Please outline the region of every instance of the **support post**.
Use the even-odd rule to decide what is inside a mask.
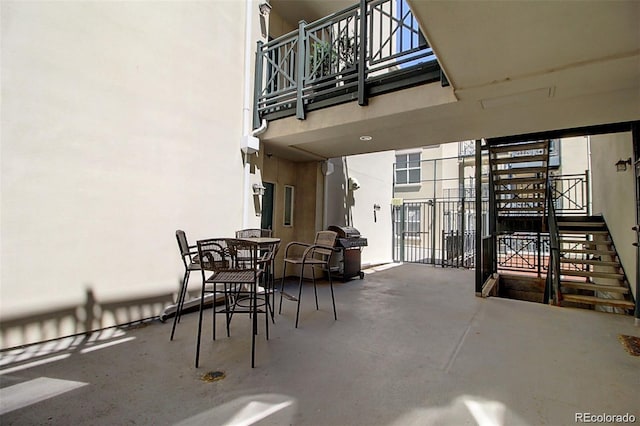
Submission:
[[[635,304],[635,309],[634,313],[636,326],[640,326],[640,304],[639,300],[640,296],[640,163],[640,122],[636,121],[631,125],[633,150],[633,172],[635,177],[636,203],[636,225],[635,229],[636,233],[636,240],[635,244],[636,256],[636,281]]]
[[[303,100],[303,90],[305,82],[305,69],[308,58],[306,54],[306,41],[305,32],[306,22],[303,20],[299,21],[298,34],[298,47],[297,52],[298,58],[297,62],[296,79],[297,90],[296,101],[296,119],[303,120],[306,118],[305,113],[305,108]]]
[[[257,45],[255,64],[254,96],[253,126],[252,128],[255,129],[260,126],[259,105],[259,101],[262,90],[262,85],[264,72],[263,65],[263,56],[262,54],[263,42],[258,40]]]
[[[541,276],[542,265],[541,264],[542,258],[541,253],[542,249],[541,240],[541,233],[537,231],[536,235],[537,241],[536,239],[537,253],[537,275],[539,279]]]
[[[360,0],[360,15],[359,30],[360,34],[358,48],[358,103],[360,106],[364,106],[368,105],[368,100],[365,83],[366,79],[366,65],[367,43],[368,39],[367,35],[368,31],[367,18],[367,0]]]
[[[482,256],[482,184],[481,180],[482,176],[482,141],[478,138],[475,142],[475,208],[476,212],[475,225],[476,232],[475,233],[475,296],[482,297],[482,264],[483,266]]]

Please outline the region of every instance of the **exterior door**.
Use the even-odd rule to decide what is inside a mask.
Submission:
[[[261,229],[273,229],[273,224],[274,190],[275,187],[273,183],[263,182],[263,186],[265,187],[264,195],[262,197],[261,225]]]

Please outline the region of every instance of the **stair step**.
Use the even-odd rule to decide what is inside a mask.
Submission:
[[[557,225],[560,227],[584,228],[586,229],[597,228],[601,228],[605,227],[605,223],[603,222],[584,222],[562,221],[558,221]]]
[[[589,254],[604,255],[615,256],[617,251],[609,250],[586,249],[581,249],[573,248],[567,249],[561,248],[559,253],[582,253]]]
[[[498,203],[506,204],[521,203],[530,203],[537,204],[544,203],[546,199],[542,198],[523,198],[515,197],[517,198],[500,199],[496,199],[497,204]]]
[[[578,264],[599,266],[620,268],[621,264],[616,261],[605,261],[593,259],[579,259],[567,257],[560,257],[560,263],[565,263]]]
[[[528,177],[514,178],[506,177],[502,179],[494,179],[494,186],[508,186],[510,188],[516,185],[533,185],[538,184],[544,187],[545,185],[545,179],[540,178],[536,177]]]
[[[563,281],[560,282],[562,288],[566,288],[579,289],[593,291],[599,291],[615,293],[624,294],[629,294],[629,289],[621,286],[605,285],[594,284],[588,283],[579,282]]]
[[[547,169],[546,167],[517,167],[519,168],[502,169],[493,171],[494,175],[514,175],[523,174],[542,173],[546,173]]]
[[[516,212],[529,211],[537,211],[539,212],[544,210],[544,206],[533,206],[529,207],[497,207],[496,210],[504,212],[505,211],[512,211]]]
[[[508,189],[496,190],[495,193],[497,195],[507,195],[514,194],[512,195],[529,194],[539,194],[543,196],[545,195],[546,191],[544,188],[521,188],[517,189]]]
[[[489,149],[490,153],[515,152],[544,149],[548,149],[548,141],[541,141],[537,142],[531,142],[516,144],[509,144],[494,146],[490,146]]]
[[[547,155],[532,154],[534,155],[528,155],[508,156],[497,158],[492,158],[491,161],[494,164],[512,164],[528,162],[542,162],[547,161],[548,157]]]
[[[626,309],[633,309],[636,305],[632,302],[627,300],[613,299],[609,299],[601,298],[593,296],[575,295],[571,294],[563,294],[562,297],[564,302],[582,303],[586,304],[599,305],[603,305],[621,308]]]
[[[608,235],[609,233],[608,231],[604,230],[595,230],[573,229],[569,229],[563,228],[565,229],[560,229],[558,230],[559,234],[579,234],[600,235]]]
[[[559,243],[570,244],[582,244],[586,246],[604,245],[608,245],[612,244],[612,241],[607,239],[608,240],[600,240],[596,241],[592,240],[567,239],[561,238]]]
[[[622,280],[624,279],[624,274],[618,273],[613,273],[594,271],[584,271],[564,270],[560,270],[561,275],[569,276],[590,277],[604,278]]]

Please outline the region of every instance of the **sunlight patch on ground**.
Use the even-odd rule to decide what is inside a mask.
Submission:
[[[86,383],[43,377],[42,377],[0,389],[0,414],[4,414],[17,409],[22,408],[67,392],[80,387],[86,386]]]
[[[295,399],[285,395],[273,394],[261,394],[238,398],[185,420],[175,426],[193,426],[217,424],[228,426],[248,426],[262,421],[266,419],[269,424],[291,424],[297,408],[297,404]]]
[[[509,410],[507,406],[502,402],[484,399],[476,396],[463,395],[454,399],[449,405],[441,407],[417,408],[397,419],[391,426],[423,425],[464,424],[483,426],[528,425],[517,414]]]
[[[380,272],[386,270],[397,267],[402,265],[404,263],[389,263],[385,264],[372,266],[362,270],[365,274],[372,274],[376,272]]]

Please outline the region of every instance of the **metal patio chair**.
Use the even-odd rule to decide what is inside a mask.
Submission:
[[[326,271],[329,279],[333,309],[334,313],[334,319],[337,320],[334,292],[330,264],[332,255],[336,250],[334,246],[337,237],[337,233],[332,231],[318,231],[313,244],[298,242],[292,242],[286,245],[280,292],[279,313],[281,313],[283,296],[289,300],[297,301],[297,307],[295,328],[298,327],[302,289],[305,267],[310,266],[312,273],[312,278],[315,296],[316,309],[319,310],[315,274],[315,267],[319,267]],[[284,292],[284,282],[286,275],[286,269],[288,264],[301,267],[300,272],[298,294],[297,298]],[[294,252],[304,249],[301,255],[295,257]]]
[[[197,246],[190,246],[188,243],[185,232],[182,230],[176,230],[176,237],[179,249],[185,270],[179,291],[170,339],[173,340],[177,323],[181,321],[180,320],[187,292],[189,278],[192,271],[198,271],[201,269],[197,250]]]
[[[200,300],[200,307],[195,366],[199,366],[200,345],[202,331],[203,305],[206,294],[213,294],[213,340],[216,340],[216,315],[225,314],[227,337],[230,337],[230,325],[233,315],[240,313],[250,313],[252,322],[252,333],[251,366],[255,367],[255,337],[257,333],[257,316],[261,313],[265,313],[266,338],[269,338],[268,318],[270,307],[266,297],[261,295],[261,303],[258,304],[259,280],[264,271],[260,267],[259,244],[239,239],[219,238],[198,241],[197,245],[202,267],[201,272],[203,281]],[[224,306],[220,309],[217,304],[219,296],[224,300]],[[243,253],[244,259],[238,259],[238,253]]]

